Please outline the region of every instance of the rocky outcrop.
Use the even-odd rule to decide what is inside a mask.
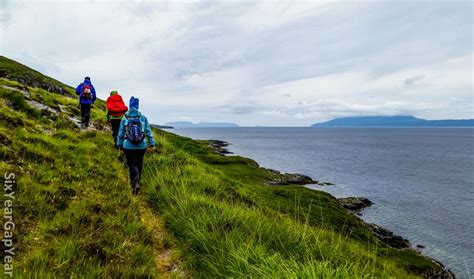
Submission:
[[[22,94],[27,98],[30,98],[31,97],[31,93],[26,90],[26,87],[24,88],[25,90],[24,90],[17,88],[9,86],[3,85],[0,86],[0,87],[10,90],[18,92]]]
[[[217,153],[221,155],[234,154],[227,149],[227,148],[230,144],[227,142],[219,140],[208,140],[208,141],[210,145],[214,150]]]
[[[22,84],[32,87],[40,88],[53,93],[57,93],[66,96],[75,97],[63,87],[55,85],[42,81],[30,76],[9,76],[7,72],[5,71],[0,71],[0,77],[1,77],[16,81]]]
[[[331,186],[336,184],[328,182],[323,182],[317,181],[317,182],[316,184],[320,186]]]
[[[373,202],[366,198],[362,197],[348,197],[344,198],[339,198],[337,199],[342,206],[347,209],[351,211],[356,213],[359,212],[365,208],[370,206],[374,203]]]
[[[58,111],[50,107],[36,101],[32,100],[26,100],[27,103],[31,106],[41,111],[46,111],[56,115],[58,114]]]
[[[305,175],[294,173],[282,173],[276,170],[260,167],[263,169],[275,175],[278,175],[279,177],[274,179],[270,181],[265,182],[264,184],[270,186],[283,186],[293,184],[302,185],[313,184],[323,186],[335,185],[335,184],[327,182],[322,182],[315,180],[314,180],[310,177]]]
[[[293,184],[303,185],[310,184],[314,184],[318,182],[314,180],[310,177],[305,175],[293,173],[288,173],[282,174],[276,171],[272,170],[273,173],[276,173],[281,175],[281,176],[270,181],[265,182],[265,185],[272,186],[281,186]]]

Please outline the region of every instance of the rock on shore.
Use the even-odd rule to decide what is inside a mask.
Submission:
[[[367,223],[368,228],[383,242],[392,247],[397,249],[408,248],[410,247],[410,242],[406,239],[401,236],[397,235],[396,235],[391,231],[389,230],[372,223]]]
[[[230,152],[227,148],[230,144],[227,142],[219,140],[208,140],[208,141],[210,145],[215,151],[217,153],[221,155],[233,154],[233,152]]]
[[[342,206],[347,209],[353,212],[359,212],[365,208],[370,206],[374,203],[373,202],[366,198],[362,197],[348,197],[344,198],[339,198],[337,199]]]
[[[335,185],[332,183],[326,182],[322,182],[314,180],[310,177],[302,174],[294,173],[282,173],[276,170],[261,167],[264,169],[276,175],[277,175],[281,176],[270,181],[265,182],[264,184],[270,186],[282,186],[294,184],[300,185],[315,184],[322,186]]]
[[[278,172],[278,173],[282,175],[281,177],[276,178],[273,180],[265,182],[265,185],[274,186],[281,186],[293,184],[304,185],[308,184],[317,183],[317,181],[315,181],[310,177],[305,175],[293,173],[288,173],[282,174]],[[272,172],[276,172],[277,171],[272,170]]]

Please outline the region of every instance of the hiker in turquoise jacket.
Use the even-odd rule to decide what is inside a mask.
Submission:
[[[139,99],[137,98],[131,97],[129,106],[129,110],[121,120],[120,126],[117,138],[117,147],[124,152],[129,169],[131,189],[133,194],[138,194],[140,190],[140,181],[145,153],[147,148],[153,149],[155,145],[155,141],[147,118],[138,110],[139,104]],[[136,138],[141,136],[141,140]],[[138,129],[141,129],[141,133]]]

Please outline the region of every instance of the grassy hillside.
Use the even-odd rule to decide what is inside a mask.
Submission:
[[[15,61],[0,55],[0,78],[5,78],[11,80],[17,81],[23,84],[44,89],[48,91],[68,96],[74,96],[74,89],[67,85],[50,77],[44,75],[39,72],[28,67]]]
[[[331,195],[296,185],[276,187],[266,186],[262,182],[276,178],[276,174],[260,168],[252,160],[236,156],[218,156],[204,141],[196,141],[159,130],[154,130],[158,151],[146,156],[142,195],[133,197],[129,192],[128,175],[123,156],[112,146],[113,140],[104,123],[103,101],[92,110],[93,130],[81,131],[75,123],[79,112],[76,99],[2,78],[0,82],[0,153],[2,158],[0,169],[1,173],[14,172],[17,177],[13,216],[16,226],[13,237],[16,250],[14,258],[14,275],[18,278],[70,278],[242,277],[337,278],[393,277],[404,278],[432,275],[442,271],[436,264],[411,250],[398,250],[388,247],[376,239],[360,220],[343,209]],[[4,62],[0,59],[0,68],[5,69]],[[14,68],[15,73],[25,70]]]

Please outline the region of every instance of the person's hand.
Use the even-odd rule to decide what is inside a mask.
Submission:
[[[155,146],[154,145],[150,145],[148,148],[148,152],[153,153],[154,153],[155,149]]]

